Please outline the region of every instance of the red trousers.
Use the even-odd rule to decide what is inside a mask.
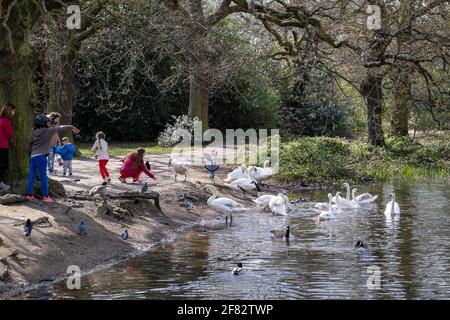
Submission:
[[[106,168],[106,164],[107,164],[109,160],[101,160],[97,161],[99,162],[100,173],[103,179],[107,178],[109,177],[109,173],[107,169]]]

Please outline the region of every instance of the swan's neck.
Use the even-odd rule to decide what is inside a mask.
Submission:
[[[354,189],[352,192],[352,200],[356,202],[356,192]]]
[[[214,192],[211,196],[207,201],[207,203],[212,203],[212,201],[213,201],[217,198],[218,194],[217,192]]]
[[[336,204],[339,212],[340,210],[341,212],[341,209],[339,199],[340,198],[339,194],[336,194]]]
[[[392,197],[391,212],[390,211],[391,215],[394,213],[395,201],[395,196]]]
[[[332,197],[329,197],[329,210],[331,213],[332,209]]]
[[[346,200],[350,200],[348,201],[352,200],[350,198],[350,188],[349,184],[346,188]]]

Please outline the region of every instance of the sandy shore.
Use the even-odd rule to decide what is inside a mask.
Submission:
[[[148,249],[149,245],[170,237],[184,227],[205,221],[224,219],[222,215],[210,209],[206,204],[209,194],[201,188],[210,182],[208,172],[201,166],[193,167],[189,170],[187,182],[180,176],[178,182],[174,182],[172,169],[167,166],[169,155],[149,155],[145,158],[151,162],[153,172],[159,180],[155,181],[143,176],[143,180],[149,183],[150,190],[160,193],[161,211],[154,206],[151,200],[122,201],[108,200],[109,204],[120,206],[130,213],[119,220],[116,216],[101,214],[97,212],[100,203],[96,204],[90,200],[73,200],[69,198],[60,198],[53,204],[23,202],[15,205],[0,205],[0,256],[1,262],[8,270],[0,284],[0,295],[8,295],[19,288],[26,289],[33,285],[50,281],[66,276],[67,266],[78,265],[83,273],[103,264],[122,259],[139,251]],[[56,175],[52,177],[62,183],[69,195],[76,192],[87,191],[92,187],[101,183],[97,162],[93,159],[73,160],[74,174],[71,178]],[[113,179],[108,192],[118,194],[129,191],[139,191],[143,185],[120,183],[117,178],[121,163],[119,158],[112,158],[107,166]],[[231,197],[249,208],[254,204],[248,199],[243,199],[241,194],[220,187],[231,167],[224,166],[218,170],[215,182],[223,196]],[[47,218],[49,223],[43,223],[35,226],[30,239],[25,239],[22,234],[23,224],[27,218],[34,220],[42,217]],[[189,213],[178,203],[177,196],[184,193],[191,197],[195,208]],[[79,221],[84,221],[87,228],[87,235],[82,236],[78,234]],[[125,241],[119,236],[126,228],[131,238]],[[56,166],[59,174],[63,171]]]

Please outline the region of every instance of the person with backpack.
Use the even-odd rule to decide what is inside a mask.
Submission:
[[[31,139],[28,146],[28,151],[30,158],[30,166],[26,194],[28,201],[35,201],[36,199],[33,194],[34,181],[37,173],[39,174],[42,194],[43,196],[43,202],[55,202],[49,194],[48,186],[47,167],[47,156],[49,152],[51,141],[55,134],[61,134],[71,129],[74,134],[78,134],[80,130],[71,125],[60,125],[51,121],[46,115],[39,115],[34,122],[34,127]]]

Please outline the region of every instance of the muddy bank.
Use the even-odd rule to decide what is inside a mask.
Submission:
[[[54,204],[46,204],[40,201],[11,203],[0,206],[0,263],[7,269],[0,283],[0,296],[16,295],[32,286],[49,283],[56,280],[65,279],[68,266],[73,265],[79,266],[83,274],[99,266],[104,266],[146,250],[165,239],[170,239],[187,228],[203,221],[212,221],[223,222],[223,215],[210,209],[206,202],[210,194],[203,190],[203,186],[210,182],[207,171],[200,167],[190,168],[187,181],[174,181],[172,171],[162,162],[159,174],[157,165],[153,165],[158,178],[158,182],[148,181],[151,191],[158,193],[161,210],[156,207],[153,200],[138,198],[120,199],[120,194],[126,194],[140,189],[143,185],[123,184],[114,180],[109,189],[110,194],[115,196],[106,201],[115,213],[102,211],[101,201],[96,202],[79,196],[86,193],[97,181],[85,179],[97,176],[95,162],[83,160],[74,162],[75,166],[83,167],[85,172],[79,175],[75,174],[70,180],[65,177],[52,177],[64,183],[67,194],[67,198],[57,198]],[[229,169],[224,167],[219,173],[214,183],[223,196],[232,198],[248,207],[253,206],[251,195],[245,200],[240,193],[224,188],[222,181]],[[185,192],[194,205],[191,212],[187,212],[176,199]],[[23,238],[23,224],[28,219],[36,221],[30,239]],[[82,236],[77,232],[81,221],[85,222],[87,234]],[[124,241],[120,235],[127,228],[130,238]]]

